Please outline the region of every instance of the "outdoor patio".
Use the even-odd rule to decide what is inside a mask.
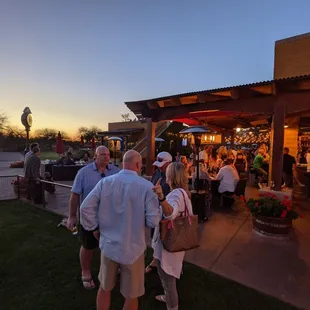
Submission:
[[[200,248],[186,253],[186,259],[187,261],[228,278],[298,306],[305,309],[310,309],[310,301],[309,297],[310,285],[310,211],[303,210],[303,206],[299,206],[305,218],[294,221],[294,230],[291,234],[288,240],[278,240],[263,236],[258,235],[252,231],[252,217],[246,211],[228,214],[215,212],[207,223],[203,225],[202,232],[202,242]],[[258,191],[252,188],[247,188],[246,197],[253,197]]]
[[[294,230],[288,240],[277,240],[256,235],[252,231],[251,216],[241,207],[241,202],[237,201],[233,212],[228,213],[216,211],[212,215],[207,223],[201,225],[201,247],[186,254],[187,261],[201,267],[280,299],[305,309],[310,309],[309,293],[310,289],[310,218],[309,203],[299,206],[304,217],[294,222]],[[46,209],[67,217],[70,192],[69,188],[61,188],[57,186],[55,195],[49,195]],[[6,169],[7,163],[1,163],[0,168],[0,175],[4,175],[11,171],[11,174],[20,174],[22,169]],[[246,197],[253,197],[257,196],[257,189],[247,186]],[[72,181],[60,182],[71,186]]]

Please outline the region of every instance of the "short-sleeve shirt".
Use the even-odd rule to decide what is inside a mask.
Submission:
[[[262,155],[258,154],[255,158],[253,164],[253,168],[259,168],[257,169],[261,168],[264,160],[264,157]]]
[[[284,172],[288,174],[293,174],[292,168],[295,163],[296,165],[296,161],[294,157],[288,154],[283,154],[283,172]]]
[[[80,203],[84,202],[83,201],[87,196],[94,188],[99,181],[104,177],[113,175],[119,172],[121,170],[117,167],[109,164],[104,171],[104,173],[101,173],[98,169],[95,162],[94,162],[79,170],[75,178],[71,192],[80,195]]]

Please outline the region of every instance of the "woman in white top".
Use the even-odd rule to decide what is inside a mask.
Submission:
[[[154,251],[153,257],[157,260],[157,269],[166,295],[155,296],[158,301],[165,302],[168,310],[178,310],[178,295],[176,285],[176,279],[179,279],[181,274],[183,261],[185,252],[179,252],[171,253],[165,250],[161,241],[159,227],[157,227],[154,234],[152,244]],[[166,171],[166,182],[170,185],[171,191],[166,197],[164,196],[159,181],[153,189],[153,190],[158,196],[162,211],[162,217],[165,219],[172,220],[179,216],[183,212],[185,211],[186,205],[190,215],[192,215],[192,207],[190,198],[190,194],[188,190],[188,180],[184,166],[181,163],[173,162],[168,167]]]

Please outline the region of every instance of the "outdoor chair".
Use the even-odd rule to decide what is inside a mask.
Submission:
[[[255,185],[255,183],[258,177],[256,171],[253,167],[251,167],[249,172],[250,184],[251,185]]]
[[[235,195],[238,196],[245,196],[245,191],[247,183],[247,178],[242,178],[244,179],[240,179],[237,184],[235,191]]]
[[[221,207],[225,209],[231,209],[235,201],[235,196],[233,192],[225,192],[221,194]]]

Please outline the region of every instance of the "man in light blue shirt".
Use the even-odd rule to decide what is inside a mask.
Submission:
[[[80,202],[81,204],[89,193],[93,190],[96,185],[102,178],[115,174],[119,172],[119,168],[109,164],[110,158],[110,151],[104,146],[100,146],[96,149],[95,156],[95,161],[79,170],[75,178],[70,199],[69,216],[67,223],[68,229],[72,230],[77,223],[77,213]],[[94,281],[91,276],[91,263],[94,249],[98,248],[98,240],[93,236],[93,231],[89,231],[82,226],[84,225],[79,225],[79,232],[82,245],[80,251],[80,261],[82,272],[82,281],[84,288],[91,289],[95,287]]]
[[[117,174],[106,178],[100,181],[83,202],[80,209],[81,215],[81,222],[84,228],[90,231],[99,227],[100,234],[101,264],[99,278],[101,285],[98,292],[97,301],[97,309],[109,309],[110,303],[110,292],[114,287],[118,269],[120,269],[121,275],[121,284],[120,288],[122,295],[126,298],[124,309],[138,309],[138,298],[144,294],[144,253],[146,246],[145,227],[154,228],[159,224],[160,218],[160,209],[157,196],[152,191],[153,186],[152,183],[139,176],[142,165],[142,158],[136,151],[130,150],[124,155],[123,162],[123,170]]]

